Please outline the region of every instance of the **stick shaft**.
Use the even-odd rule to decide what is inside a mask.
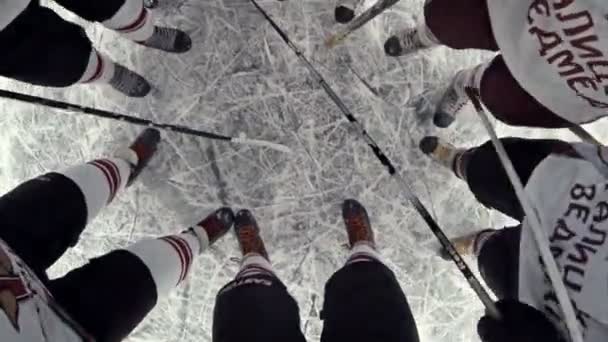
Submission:
[[[232,140],[232,137],[217,134],[193,129],[185,126],[161,123],[157,123],[153,121],[129,115],[107,111],[85,106],[49,99],[0,89],[0,97],[35,105],[39,105],[52,108],[89,115],[109,119],[127,122],[132,124],[156,128],[168,131],[177,132],[189,135],[211,139],[228,141]]]
[[[386,10],[396,4],[400,0],[378,0],[378,2],[357,17],[349,23],[341,30],[329,37],[326,42],[326,45],[331,48],[342,42],[345,38],[355,31],[363,26],[368,22],[372,20]]]
[[[579,125],[575,125],[571,127],[570,126],[569,130],[583,141],[588,143],[593,144],[600,146],[604,145],[598,140],[590,133],[581,126]]]
[[[450,256],[490,314],[496,318],[500,317],[499,311],[487,292],[454,247],[435,220],[432,217],[426,208],[412,190],[409,184],[398,172],[390,160],[383,152],[374,140],[356,118],[319,72],[291,41],[285,33],[263,9],[259,5],[255,0],[250,0],[305,65],[314,76],[332,100],[351,123],[356,126],[360,135],[366,142],[380,162],[386,167],[390,175],[397,180],[404,190],[407,198],[418,212]]]

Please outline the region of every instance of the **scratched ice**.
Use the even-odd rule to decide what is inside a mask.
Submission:
[[[409,299],[423,341],[476,341],[475,324],[483,309],[454,266],[436,257],[436,240],[365,145],[292,52],[246,0],[161,1],[160,23],[185,28],[194,38],[194,50],[184,55],[170,55],[145,49],[95,25],[86,25],[90,37],[103,52],[147,76],[158,89],[145,100],[128,99],[106,88],[81,86],[65,90],[43,89],[0,79],[0,87],[133,114],[148,118],[228,134],[246,133],[248,137],[283,143],[295,151],[290,155],[265,148],[236,145],[165,133],[163,147],[138,184],[124,193],[86,229],[78,246],[69,252],[51,271],[58,276],[90,258],[141,239],[180,231],[222,204],[251,209],[259,220],[276,271],[300,304],[303,330],[310,341],[319,341],[322,325],[319,319],[325,282],[346,258],[345,237],[338,209],[343,198],[354,197],[367,204],[385,262],[394,270]],[[435,130],[425,114],[425,102],[416,100],[425,91],[443,84],[459,68],[474,64],[490,56],[471,51],[452,51],[442,48],[399,60],[384,57],[382,42],[401,25],[410,25],[420,18],[422,0],[404,1],[351,37],[345,44],[329,52],[322,48],[323,39],[334,29],[332,2],[327,0],[271,1],[261,2],[317,67],[397,165],[449,235],[505,224],[505,219],[479,206],[463,184],[448,172],[433,166],[417,149],[417,141],[427,133],[438,134],[459,145],[469,146],[484,141],[487,136],[469,108],[453,129]],[[99,156],[132,139],[141,128],[2,100],[0,122],[0,190],[6,191],[29,177]],[[231,234],[197,259],[189,281],[162,301],[128,341],[210,341],[215,292],[237,273],[238,248]],[[520,136],[559,136],[574,139],[566,132],[549,133],[537,130],[509,130],[497,124],[500,133],[516,132]],[[601,139],[601,123],[590,128]],[[369,88],[356,78],[355,71],[369,84]]]

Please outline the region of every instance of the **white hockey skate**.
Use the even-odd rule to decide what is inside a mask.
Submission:
[[[384,48],[386,54],[393,57],[405,56],[422,50],[430,48],[437,45],[429,41],[427,41],[420,35],[420,27],[411,27],[403,30],[393,36],[389,37],[385,43]]]
[[[469,102],[470,100],[465,91],[464,73],[468,71],[462,70],[455,76],[443,95],[437,107],[433,120],[434,124],[438,127],[445,128],[449,126],[454,122],[457,115]]]

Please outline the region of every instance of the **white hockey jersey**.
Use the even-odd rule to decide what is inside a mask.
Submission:
[[[39,279],[7,245],[0,238],[0,341],[21,342],[73,342],[94,341],[88,336],[63,311],[54,301],[53,298]]]
[[[608,342],[608,163],[608,149],[585,144],[574,144],[578,153],[587,159],[582,159],[553,155],[543,160],[534,171],[526,187],[526,191],[535,205],[551,249],[560,270],[570,298],[574,304],[579,324],[585,338],[585,342]],[[519,299],[544,312],[566,331],[562,313],[540,257],[538,249],[526,219],[523,224],[520,246],[519,291]]]
[[[608,0],[487,0],[493,31],[506,63],[515,78],[524,89],[546,107],[565,119],[575,123],[584,123],[608,115]]]
[[[24,11],[31,1],[32,0],[0,0],[0,31],[10,24],[20,13]]]

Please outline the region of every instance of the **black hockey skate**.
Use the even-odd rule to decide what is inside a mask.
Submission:
[[[354,19],[355,15],[355,14],[354,10],[344,5],[338,5],[335,9],[335,19],[338,23],[345,24],[349,22]]]
[[[114,89],[130,97],[144,97],[151,91],[151,87],[145,78],[121,65],[116,64],[114,74],[109,83]]]
[[[366,209],[357,201],[353,199],[348,199],[343,202],[342,207],[342,214],[345,224],[349,240],[350,247],[352,248],[357,242],[365,242],[369,244],[373,247],[375,246],[374,234],[372,229]]]
[[[178,29],[155,26],[153,35],[141,44],[148,47],[172,53],[183,53],[189,51],[192,47],[192,41],[188,34]]]
[[[160,133],[157,129],[151,128],[146,128],[135,140],[121,157],[126,160],[131,164],[132,170],[131,174],[127,183],[127,187],[131,185],[147,165],[157,150],[161,137]]]
[[[267,261],[269,258],[264,243],[260,235],[260,229],[255,219],[249,210],[241,210],[236,214],[235,221],[235,231],[241,250],[243,256],[253,253],[258,254],[265,258]]]
[[[202,227],[206,231],[209,242],[210,245],[226,234],[232,226],[234,222],[234,215],[233,210],[227,207],[224,207],[217,210],[213,213],[208,216],[196,225]]]

